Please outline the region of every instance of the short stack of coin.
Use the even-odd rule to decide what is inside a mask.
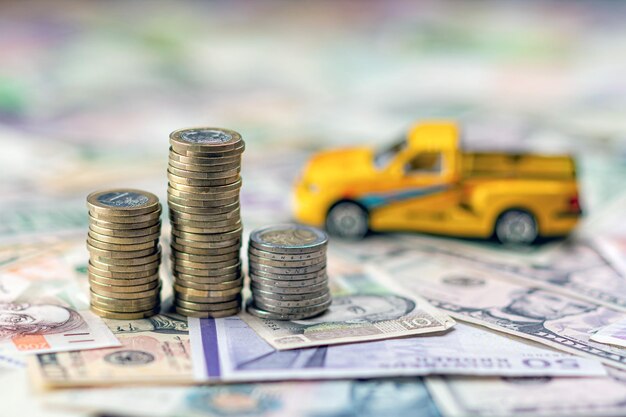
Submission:
[[[174,278],[175,309],[180,314],[192,317],[223,317],[237,314],[241,308],[241,292],[243,285],[240,255],[242,228],[239,203],[241,158],[245,145],[240,135],[232,130],[216,128],[191,128],[174,131],[170,136],[170,148],[168,174],[168,194],[169,216],[172,228],[171,245],[171,260]]]
[[[247,306],[247,311],[257,317],[278,320],[292,320],[309,318],[323,313],[331,305],[331,300],[326,269],[326,251],[328,239],[325,233],[317,229],[299,225],[286,224],[267,227],[252,232],[248,246],[249,273],[252,298]]]
[[[91,310],[102,317],[116,319],[140,319],[159,313],[161,284],[159,278],[159,268],[161,256],[159,241],[161,226],[161,206],[156,196],[148,192],[132,189],[114,189],[92,193],[86,198],[89,211],[89,230],[87,240],[87,246],[90,256],[88,271],[91,293]]]

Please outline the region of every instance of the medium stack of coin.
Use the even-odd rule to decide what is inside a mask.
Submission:
[[[240,256],[242,228],[239,202],[241,158],[245,145],[240,135],[234,131],[217,128],[191,128],[174,131],[170,136],[170,145],[168,176],[169,182],[168,191],[169,218],[172,226],[171,247],[171,260],[174,278],[175,309],[180,314],[192,317],[223,317],[237,314],[241,307],[241,292],[243,285]]]
[[[248,246],[249,273],[252,298],[247,306],[247,311],[257,317],[278,320],[292,320],[309,318],[323,313],[331,305],[331,298],[326,270],[326,251],[328,239],[325,233],[317,229],[305,226],[288,224],[266,227],[252,232]]]
[[[161,206],[156,196],[148,192],[132,189],[114,189],[92,193],[86,198],[89,211],[89,230],[87,240],[87,246],[90,256],[88,270],[91,298],[91,310],[102,317],[117,319],[140,319],[159,313],[161,284],[159,278],[159,267],[161,256],[159,241],[161,226]]]

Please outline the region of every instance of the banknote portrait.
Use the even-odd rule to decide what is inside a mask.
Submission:
[[[364,295],[359,294],[341,297],[336,297],[327,312],[319,316],[309,319],[291,321],[291,329],[300,329],[303,331],[312,327],[328,325],[335,323],[349,324],[372,323],[388,320],[395,320],[413,311],[416,306],[414,302],[407,298],[395,295]]]
[[[0,303],[0,340],[5,340],[20,336],[40,334],[39,335],[67,332],[87,326],[83,319],[76,311],[59,305],[51,304],[9,303]]]

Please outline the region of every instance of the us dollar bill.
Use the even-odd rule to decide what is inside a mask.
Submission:
[[[409,380],[371,380],[267,383],[259,384],[240,384],[188,387],[132,387],[108,389],[64,390],[44,395],[41,399],[48,409],[77,410],[100,415],[120,415],[132,417],[197,417],[252,416],[275,417],[361,417],[378,416],[399,417],[417,415],[424,417],[440,417],[439,413],[421,379],[414,378]]]
[[[626,369],[626,349],[601,344],[591,340],[590,336],[601,328],[622,318],[624,313],[598,304],[545,289],[525,285],[505,279],[491,269],[480,269],[473,265],[461,262],[450,263],[435,259],[428,253],[413,252],[409,255],[393,259],[386,263],[372,268],[378,270],[384,269],[387,279],[391,279],[411,293],[420,294],[437,307],[447,312],[455,318],[535,341],[566,352],[595,358],[608,365]]]
[[[442,335],[424,336],[280,351],[273,348],[256,334],[244,321],[237,317],[220,319],[189,319],[195,377],[200,381],[267,381],[272,380],[362,378],[426,375],[437,374],[469,375],[546,376],[603,376],[605,372],[601,364],[594,360],[572,356],[544,348],[540,345],[515,339],[471,325],[457,323],[454,328]]]
[[[447,417],[524,417],[537,416],[542,417],[581,416],[617,416],[626,414],[626,372],[608,367],[608,376],[603,378],[583,378],[579,379],[542,377],[538,378],[509,378],[505,377],[489,378],[443,377],[432,377],[427,380],[428,388],[442,414]]]
[[[624,318],[600,329],[595,333],[591,336],[591,340],[601,343],[609,344],[618,346],[622,347],[626,347],[626,318]]]
[[[454,325],[454,321],[449,316],[434,308],[417,294],[409,294],[393,287],[392,283],[382,284],[355,265],[350,264],[340,265],[340,260],[333,260],[333,267],[339,274],[334,274],[330,284],[333,297],[333,302],[327,311],[321,315],[310,319],[285,321],[261,319],[242,312],[241,317],[263,338],[274,348],[280,350],[345,343],[377,340],[445,331]]]
[[[42,388],[111,385],[191,383],[193,379],[189,335],[186,319],[182,316],[161,314],[147,319],[135,320],[104,320],[108,326],[121,342],[121,346],[90,351],[78,351],[58,353],[42,354],[29,358],[28,369],[34,383]]]

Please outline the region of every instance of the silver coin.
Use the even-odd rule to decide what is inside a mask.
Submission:
[[[185,281],[192,282],[200,284],[218,284],[224,282],[232,281],[237,279],[241,277],[241,272],[237,271],[226,274],[216,274],[212,276],[201,276],[191,275],[174,271],[173,272],[173,276],[177,279]]]
[[[322,283],[318,285],[311,286],[303,288],[299,287],[295,288],[289,288],[272,286],[262,285],[255,281],[251,281],[250,286],[251,291],[253,292],[258,289],[259,290],[271,292],[278,294],[292,295],[299,294],[321,291],[328,288],[328,283]]]
[[[269,286],[288,288],[304,288],[321,284],[328,281],[328,276],[323,276],[317,278],[305,280],[279,280],[269,279],[257,276],[253,274],[249,274],[251,281],[262,285]]]
[[[294,261],[283,261],[271,260],[257,257],[249,253],[248,256],[249,262],[258,265],[262,265],[271,267],[286,268],[303,268],[320,264],[326,264],[326,257],[322,257],[314,258],[308,260]]]
[[[233,203],[229,205],[226,205],[214,207],[192,207],[181,205],[171,201],[168,201],[168,205],[171,210],[177,212],[200,215],[208,215],[226,213],[231,212],[235,210],[239,210],[240,206],[239,202]]]
[[[232,169],[223,171],[213,171],[209,172],[193,171],[178,168],[174,166],[170,163],[168,167],[169,172],[180,177],[191,179],[213,180],[215,179],[230,178],[236,176],[240,174],[240,167],[236,167]]]
[[[309,299],[313,298],[317,298],[329,293],[329,289],[325,288],[322,290],[314,292],[305,292],[297,294],[282,294],[269,291],[259,290],[257,287],[253,292],[253,296],[259,296],[266,299],[272,299],[280,301],[300,301]]]
[[[265,259],[279,261],[303,261],[316,259],[322,257],[326,257],[326,249],[324,246],[323,250],[308,253],[300,254],[290,254],[270,252],[260,250],[252,246],[249,246],[248,249],[249,254],[253,255],[261,259]]]
[[[265,305],[271,305],[276,307],[288,309],[314,307],[329,302],[331,298],[330,292],[327,293],[315,298],[311,298],[297,301],[289,300],[278,300],[270,298],[266,298],[258,293],[254,293],[253,296],[256,305],[261,308],[265,309]]]
[[[182,156],[190,157],[203,158],[227,158],[240,157],[245,150],[245,145],[242,140],[240,145],[231,150],[219,152],[215,151],[204,152],[194,151],[186,151],[178,147],[171,146],[171,150],[176,153]]]
[[[266,311],[255,306],[253,302],[249,302],[246,307],[246,311],[250,314],[263,319],[276,320],[300,320],[309,318],[314,317],[321,314],[319,313],[315,315],[305,314],[298,314],[300,313],[292,314],[279,314]]]
[[[250,268],[251,272],[257,271],[269,273],[277,275],[287,275],[292,276],[303,275],[317,272],[321,270],[326,268],[326,262],[322,262],[317,264],[305,267],[297,268],[290,268],[272,267],[261,264],[254,263],[250,263]]]
[[[169,216],[174,219],[183,221],[185,220],[199,222],[204,222],[208,221],[212,222],[229,220],[235,218],[240,218],[240,208],[236,208],[231,211],[223,213],[211,214],[196,214],[184,213],[172,210],[169,211]]]
[[[240,228],[233,231],[210,235],[206,234],[201,234],[185,232],[178,230],[172,230],[172,235],[178,238],[192,241],[203,242],[218,242],[231,241],[234,239],[240,239],[244,229]]]
[[[241,161],[237,160],[229,163],[225,163],[217,165],[215,164],[204,165],[180,162],[175,159],[169,159],[168,163],[170,167],[176,168],[180,170],[196,172],[223,172],[232,170],[237,169],[241,167]]]
[[[254,298],[254,303],[257,307],[270,312],[281,314],[307,314],[316,315],[326,311],[331,304],[332,300],[329,296],[328,299],[321,303],[320,304],[303,307],[283,307],[268,303],[263,300],[258,299]]]
[[[282,224],[258,229],[252,232],[250,236],[251,245],[259,249],[271,252],[288,253],[304,253],[321,247],[327,244],[328,240],[327,236],[323,231],[311,227],[293,224]]]
[[[249,273],[257,276],[269,279],[278,280],[304,280],[313,279],[326,276],[326,270],[325,268],[315,272],[304,274],[289,275],[281,274],[276,274],[270,273],[260,270],[255,269],[253,265],[249,265]]]

